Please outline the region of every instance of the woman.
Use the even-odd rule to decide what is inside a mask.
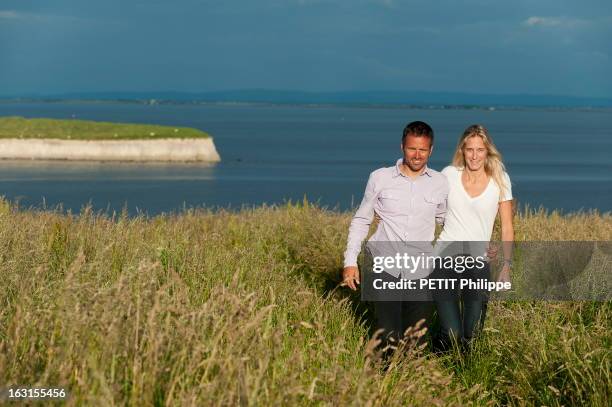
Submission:
[[[500,214],[504,262],[498,281],[510,281],[509,277],[514,236],[512,221],[512,196],[510,180],[502,162],[501,156],[487,130],[482,125],[473,125],[468,127],[460,138],[451,165],[445,168],[442,172],[448,179],[450,189],[447,204],[448,210],[443,229],[437,241],[436,246],[440,255],[445,256],[450,253],[454,255],[483,255],[490,241],[496,216]],[[438,347],[444,350],[454,341],[459,341],[466,346],[474,336],[479,322],[483,322],[487,296],[485,292],[477,290],[463,290],[457,289],[451,292],[434,293],[440,324]],[[457,269],[436,269],[433,275],[437,278],[450,278],[489,279],[490,274],[488,262],[480,269],[474,267],[466,269],[458,276]]]

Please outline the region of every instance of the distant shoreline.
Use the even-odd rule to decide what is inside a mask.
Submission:
[[[591,112],[612,112],[612,107],[604,106],[577,106],[533,105],[517,105],[495,104],[488,105],[470,104],[418,104],[384,103],[338,102],[323,103],[289,102],[245,101],[218,101],[155,99],[154,101],[145,99],[84,99],[26,98],[0,98],[0,104],[26,104],[30,103],[53,104],[91,104],[156,106],[160,105],[181,106],[208,106],[253,107],[290,107],[313,108],[344,108],[367,109],[401,109],[424,110],[465,110],[488,111],[559,111],[564,112],[568,111]]]

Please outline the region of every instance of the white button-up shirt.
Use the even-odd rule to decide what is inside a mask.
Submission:
[[[446,204],[449,188],[447,178],[439,172],[426,167],[420,176],[413,179],[401,173],[400,168],[403,160],[399,159],[395,166],[378,169],[370,174],[362,202],[354,216],[350,225],[347,246],[344,256],[344,266],[356,266],[362,242],[366,237],[376,211],[381,219],[377,229],[368,241],[409,242],[431,242],[434,238],[436,221],[443,224],[446,211]]]

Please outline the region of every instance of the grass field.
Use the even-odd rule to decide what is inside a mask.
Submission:
[[[209,138],[208,134],[200,130],[192,128],[137,124],[100,122],[80,120],[62,120],[38,118],[34,119],[28,119],[21,117],[0,117],[0,138],[35,139],[87,140],[141,140],[176,138]]]
[[[350,214],[324,210],[307,204],[245,209],[237,213],[194,211],[152,218],[97,215],[86,209],[77,216],[48,212],[19,211],[0,201],[0,386],[19,385],[67,388],[70,405],[406,405],[610,405],[612,390],[610,373],[612,308],[610,302],[492,302],[486,327],[470,356],[449,355],[441,357],[411,347],[394,357],[388,369],[383,369],[371,342],[371,315],[355,295],[337,286]],[[519,240],[611,240],[612,215],[595,213],[564,215],[534,211],[517,215],[514,226]]]

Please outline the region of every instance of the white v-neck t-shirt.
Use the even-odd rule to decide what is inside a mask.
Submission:
[[[447,212],[443,229],[438,239],[445,242],[456,241],[473,241],[486,242],[490,241],[497,212],[499,202],[513,200],[512,195],[510,179],[507,173],[503,174],[506,186],[503,197],[497,184],[491,177],[485,190],[478,196],[472,197],[466,192],[461,180],[462,170],[453,166],[448,166],[441,171],[447,178],[450,187],[447,204]]]

